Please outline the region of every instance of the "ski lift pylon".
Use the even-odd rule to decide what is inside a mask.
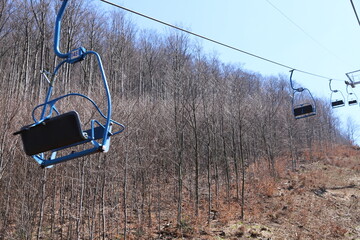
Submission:
[[[47,167],[70,160],[98,152],[108,152],[110,145],[110,137],[122,132],[126,128],[121,124],[111,119],[112,112],[111,97],[100,55],[94,51],[88,51],[82,47],[77,48],[67,53],[62,53],[59,48],[60,44],[60,39],[61,21],[69,0],[62,0],[62,4],[57,15],[55,24],[54,45],[54,51],[57,56],[64,60],[57,65],[52,73],[42,72],[49,84],[45,102],[37,106],[33,109],[32,116],[34,123],[24,126],[19,131],[14,133],[14,135],[20,134],[23,142],[24,150],[27,155],[31,156],[43,167]],[[95,102],[89,97],[79,93],[71,93],[52,99],[52,94],[57,73],[64,64],[74,64],[83,60],[89,55],[94,55],[97,61],[107,102],[107,112],[103,113]],[[56,108],[56,103],[71,96],[80,97],[90,102],[101,116],[100,120],[96,119],[90,120],[89,129],[83,130],[79,116],[77,112],[73,111],[62,113]],[[83,145],[83,148],[77,152],[72,151],[68,154],[60,151]],[[37,110],[41,111],[40,117],[36,119],[35,114]],[[117,127],[117,131],[111,132],[114,125]],[[61,157],[58,153],[62,152]],[[48,75],[51,76],[49,80]]]
[[[332,108],[336,108],[345,106],[345,100],[344,96],[340,90],[333,90],[331,86],[331,83],[332,79],[330,79],[329,82],[329,87],[331,92],[330,96],[330,100]]]
[[[295,70],[295,69],[291,70],[290,71],[290,84],[293,91],[292,96],[292,104],[293,112],[295,119],[299,119],[309,117],[315,115],[316,115],[316,106],[315,101],[310,91],[306,88],[294,88],[293,83],[292,77]],[[299,99],[301,100],[296,100]]]

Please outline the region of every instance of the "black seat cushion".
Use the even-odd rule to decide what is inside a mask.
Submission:
[[[25,153],[30,156],[71,145],[82,141],[86,140],[82,130],[78,114],[74,111],[71,111],[64,114],[59,115],[52,118],[47,119],[43,122],[35,126],[30,125],[23,127],[20,131],[14,134],[21,134],[22,139],[24,147]]]

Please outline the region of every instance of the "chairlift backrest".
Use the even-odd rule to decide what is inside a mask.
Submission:
[[[357,100],[355,99],[351,100],[348,101],[349,106],[352,106],[357,105]]]
[[[82,131],[78,113],[74,111],[70,111],[70,112],[63,114],[57,116],[52,118],[47,119],[40,123],[35,125],[24,126],[19,132],[15,133],[21,135],[24,147],[25,153],[30,156],[71,145],[86,140],[87,138],[86,134]]]
[[[298,119],[315,115],[315,110],[311,104],[302,104],[304,105],[294,107],[293,112],[296,120],[297,119]]]

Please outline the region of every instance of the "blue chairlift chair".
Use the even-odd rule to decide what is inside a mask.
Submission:
[[[14,133],[14,135],[20,134],[23,144],[24,150],[27,155],[31,156],[43,167],[48,167],[73,159],[99,152],[108,152],[110,145],[110,137],[122,132],[125,128],[123,125],[111,119],[112,112],[111,97],[100,55],[96,52],[92,51],[88,51],[82,46],[67,53],[63,53],[59,51],[60,41],[61,20],[69,0],[63,0],[61,7],[57,15],[55,26],[54,49],[55,54],[63,60],[55,68],[49,79],[44,71],[43,76],[48,80],[49,85],[45,102],[37,106],[33,109],[32,116],[34,123],[24,126],[19,131]],[[71,93],[52,99],[52,94],[57,73],[64,64],[74,64],[83,60],[89,55],[95,56],[97,61],[102,80],[104,90],[107,101],[107,112],[103,113],[94,101],[89,97],[79,93]],[[77,112],[73,111],[64,113],[60,113],[56,107],[56,103],[63,99],[70,97],[80,97],[90,102],[101,116],[100,120],[96,119],[91,119],[89,129],[82,129],[82,125]],[[62,151],[79,145],[83,145],[80,151]],[[40,118],[35,117],[37,109],[41,111]],[[117,128],[117,132],[112,132],[113,125]],[[63,154],[56,154],[61,152]]]
[[[293,91],[292,96],[292,106],[293,112],[295,119],[299,119],[309,117],[315,115],[316,115],[316,106],[315,101],[310,91],[306,88],[294,88],[292,78],[294,70],[291,70],[290,79],[290,84]]]

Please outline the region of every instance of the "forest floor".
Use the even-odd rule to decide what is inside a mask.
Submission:
[[[170,231],[164,231],[162,236],[158,236],[154,239],[232,239],[282,239],[286,240],[299,239],[345,239],[360,240],[360,157],[354,156],[338,156],[300,165],[297,171],[286,171],[272,184],[268,185],[268,189],[260,194],[254,194],[247,202],[247,208],[243,222],[238,218],[229,218],[230,212],[235,210],[229,205],[227,213],[226,207],[218,213],[218,217],[211,221],[209,225],[192,229],[191,233],[182,234],[182,237],[167,235]]]

